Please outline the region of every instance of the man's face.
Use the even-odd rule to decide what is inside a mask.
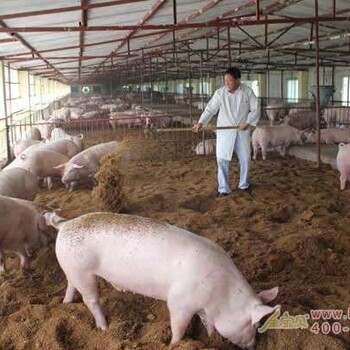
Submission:
[[[228,74],[225,74],[224,78],[224,82],[226,87],[229,92],[234,92],[238,87],[240,83],[240,81],[239,79],[235,79],[232,75]]]

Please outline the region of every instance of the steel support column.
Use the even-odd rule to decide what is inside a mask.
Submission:
[[[319,87],[320,79],[320,75],[319,68],[320,70],[319,59],[319,32],[318,9],[318,0],[315,0],[315,23],[314,21],[315,27],[315,49],[316,58],[315,56],[316,62],[316,97],[316,127],[317,149],[317,168],[320,168],[321,151],[320,146],[320,102],[319,95],[320,91]]]

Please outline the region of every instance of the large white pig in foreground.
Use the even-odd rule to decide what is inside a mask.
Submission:
[[[347,181],[349,181],[350,177],[350,143],[346,144],[344,143],[340,143],[339,146],[337,155],[336,160],[337,167],[340,173],[340,186],[341,190],[345,190]]]
[[[69,221],[63,221],[53,213],[46,215],[47,223],[55,225],[59,230],[56,242],[56,256],[67,278],[68,284],[63,303],[72,302],[76,288],[81,293],[84,301],[95,318],[96,326],[103,330],[107,330],[107,323],[99,302],[96,276],[100,276],[109,282],[117,289],[126,290],[166,301],[170,313],[172,336],[171,344],[183,338],[186,329],[195,313],[200,316],[207,329],[209,334],[215,329],[224,337],[243,348],[254,349],[256,327],[263,317],[274,312],[279,306],[271,307],[263,304],[272,300],[277,296],[278,287],[264,291],[257,295],[223,249],[209,240],[174,226],[147,218],[131,215],[100,212],[84,215]]]
[[[73,191],[78,181],[90,177],[97,172],[100,166],[100,160],[104,155],[115,152],[120,142],[114,141],[107,143],[103,143],[90,147],[79,153],[73,157],[67,162],[59,165],[54,168],[63,171],[62,181],[66,186],[70,188],[70,191]]]
[[[36,211],[32,202],[1,196],[0,197],[0,211],[1,215],[0,236],[0,272],[5,271],[5,262],[4,251],[8,250],[16,252],[20,258],[20,265],[22,269],[27,269],[29,266],[28,257],[33,249],[37,244],[40,236],[46,228],[46,223],[45,218]]]
[[[265,161],[268,146],[275,147],[279,146],[281,149],[281,153],[284,157],[287,147],[292,143],[303,144],[303,138],[306,137],[305,133],[291,126],[287,125],[280,125],[278,126],[268,126],[260,127],[255,129],[252,135],[253,155],[253,159],[256,160],[259,147],[261,148],[262,152],[262,156]]]

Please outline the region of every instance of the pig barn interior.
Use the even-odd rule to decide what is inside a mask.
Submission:
[[[340,143],[350,143],[350,2],[346,0],[83,0],[33,1],[13,0],[0,2],[0,165],[0,201],[6,186],[1,181],[1,175],[15,158],[30,152],[18,148],[21,142],[30,140],[33,130],[39,130],[40,136],[33,144],[51,143],[54,129],[82,140],[84,149],[103,143],[118,141],[118,151],[100,158],[98,170],[79,182],[73,191],[67,190],[58,172],[49,190],[42,181],[32,200],[39,213],[55,211],[68,221],[88,213],[106,211],[142,216],[174,225],[211,240],[223,248],[256,292],[278,286],[280,291],[271,305],[281,304],[280,316],[261,320],[269,329],[257,334],[256,350],[313,349],[350,349],[350,224],[350,190],[341,189],[336,159]],[[94,319],[78,292],[73,303],[62,303],[68,282],[55,256],[56,230],[48,228],[48,242],[37,247],[30,258],[30,269],[21,269],[17,253],[3,247],[0,229],[0,253],[6,251],[6,271],[0,273],[0,349],[81,349],[152,350],[239,349],[215,331],[210,337],[199,316],[193,318],[182,340],[170,346],[171,327],[167,302],[120,290],[98,277],[99,298],[108,322],[108,331],[96,330]],[[259,101],[260,119],[257,128],[289,124],[314,137],[289,146],[284,156],[271,146],[265,160],[259,155],[251,164],[250,177],[251,191],[240,191],[236,188],[239,177],[239,164],[234,154],[231,164],[232,193],[225,197],[216,197],[215,117],[201,133],[194,133],[192,129],[216,90],[224,85],[223,76],[226,68],[237,66],[242,73],[241,82],[252,89]],[[349,139],[323,139],[323,132],[330,129],[349,134]],[[0,212],[1,226],[6,219],[6,212]]]

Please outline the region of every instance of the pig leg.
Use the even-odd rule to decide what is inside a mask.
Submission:
[[[69,300],[69,298],[74,287],[77,289],[82,296],[84,302],[94,316],[96,324],[96,327],[103,330],[107,330],[108,326],[98,299],[98,291],[97,286],[96,279],[95,275],[91,274],[86,274],[85,272],[76,271],[73,273],[67,274],[68,284],[65,300]]]
[[[283,143],[280,147],[280,154],[284,157],[286,154],[286,148],[289,147],[284,144]]]
[[[257,159],[258,149],[258,144],[254,142],[253,145],[253,159],[255,160]]]
[[[73,284],[68,280],[67,287],[65,295],[63,302],[64,303],[70,303],[72,302],[74,298],[75,290],[76,290]]]
[[[340,186],[341,190],[345,190],[346,188],[346,183],[348,179],[349,175],[349,173],[347,172],[341,172],[340,181]]]
[[[5,258],[4,254],[2,250],[0,250],[0,273],[2,273],[6,271],[5,264]]]
[[[204,310],[201,310],[198,314],[201,320],[207,331],[209,336],[212,334],[215,328],[214,326],[209,320],[207,316],[207,315]]]
[[[69,192],[75,191],[77,189],[78,185],[78,181],[72,181],[69,186]]]
[[[173,344],[181,340],[182,339],[189,324],[192,318],[195,313],[194,313],[187,308],[187,306],[177,307],[169,307],[169,305],[168,304],[170,314],[171,324],[172,335],[171,344]]]
[[[22,270],[28,270],[29,268],[29,263],[26,250],[25,247],[23,247],[17,251],[16,254],[19,256],[20,260],[20,266]]]
[[[168,297],[168,308],[170,313],[170,317],[172,334],[171,345],[182,339],[189,324],[194,314],[196,314],[198,310],[193,310],[193,300],[186,302],[184,296],[186,292],[181,292],[177,291],[176,293],[171,293]]]
[[[267,148],[268,144],[267,143],[263,143],[261,144],[262,156],[263,160],[266,160]]]
[[[50,189],[52,189],[52,185],[53,186],[51,177],[46,177],[47,188]]]

